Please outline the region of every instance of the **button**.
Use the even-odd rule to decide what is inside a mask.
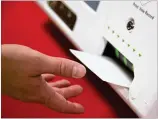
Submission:
[[[72,15],[73,14],[69,11],[67,14],[68,17],[70,18]]]

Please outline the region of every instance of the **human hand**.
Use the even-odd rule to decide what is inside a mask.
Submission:
[[[83,77],[86,73],[86,71],[85,67],[78,63],[67,59],[52,57],[46,55],[32,49],[28,47],[20,45],[2,45],[2,79],[1,77],[2,83],[2,93],[25,102],[34,102],[43,104],[52,109],[59,112],[68,113],[83,113],[84,109],[82,105],[68,101],[65,99],[75,96],[79,95],[82,91],[82,87],[78,85],[76,85],[70,86],[70,82],[66,80],[63,80],[49,83],[48,80],[53,78],[55,73],[55,75],[58,75],[68,77],[79,78]]]

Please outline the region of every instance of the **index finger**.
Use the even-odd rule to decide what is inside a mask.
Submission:
[[[66,113],[83,113],[84,111],[84,107],[81,105],[77,103],[75,103],[68,101],[61,95],[57,93],[50,87],[49,88],[46,94],[45,93],[45,97],[44,104],[48,107],[59,112]]]

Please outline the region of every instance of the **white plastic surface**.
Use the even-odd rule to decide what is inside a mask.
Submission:
[[[81,50],[85,52],[101,56],[106,46],[107,41],[109,42],[123,54],[127,59],[133,63],[134,67],[134,77],[133,81],[129,83],[130,85],[129,89],[124,87],[120,87],[110,84],[114,89],[127,104],[141,117],[145,117],[149,115],[148,117],[154,117],[150,111],[155,112],[154,105],[157,99],[157,59],[157,22],[157,1],[150,0],[144,1],[143,0],[133,1],[101,1],[96,12],[95,12],[87,5],[82,1],[64,1],[64,3],[76,13],[77,17],[77,21],[73,31],[70,30],[58,16],[55,12],[49,8],[46,1],[36,1],[40,6],[56,24],[61,30],[70,40],[73,43]],[[104,80],[112,80],[116,84],[114,77],[113,78],[112,73],[102,67],[107,72],[111,75],[103,75],[98,71],[99,67],[96,68],[90,64],[86,60],[86,64],[96,73],[97,69],[97,75]],[[135,26],[132,32],[129,32],[126,27],[127,23],[130,18],[133,18],[135,21]],[[115,70],[114,74],[119,74],[118,80],[122,73],[121,71]],[[103,65],[112,66],[117,66],[107,62]],[[111,79],[106,78],[108,77],[112,77]],[[124,80],[128,81],[128,78]]]

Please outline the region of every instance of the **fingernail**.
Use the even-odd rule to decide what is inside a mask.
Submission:
[[[77,66],[74,66],[73,69],[72,77],[77,78],[81,78],[85,75],[86,71],[85,67],[81,65]]]

